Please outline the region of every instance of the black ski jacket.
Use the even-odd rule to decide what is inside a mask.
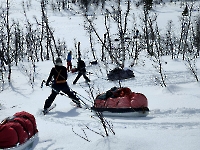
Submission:
[[[52,77],[56,84],[57,83],[62,83],[66,82],[68,75],[67,74],[67,70],[65,66],[57,66],[56,64],[56,66],[52,68],[46,83],[49,84],[49,83],[52,79]]]
[[[79,60],[77,66],[78,71],[82,72],[86,72],[85,66],[85,62],[83,60]]]

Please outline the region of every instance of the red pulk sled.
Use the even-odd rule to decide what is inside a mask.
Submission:
[[[146,117],[149,113],[148,103],[147,99],[144,94],[132,92],[128,87],[121,88],[114,87],[102,94],[98,95],[94,101],[94,106],[90,108],[95,111],[102,112],[104,116],[108,116],[125,117]]]
[[[14,115],[3,120],[0,125],[0,149],[7,150],[24,150],[32,147],[33,143],[38,136],[38,132],[36,123],[35,118],[32,114],[28,113],[29,112],[21,111],[23,112],[18,112],[14,114]]]

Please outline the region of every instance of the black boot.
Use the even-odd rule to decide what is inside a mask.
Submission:
[[[45,116],[48,112],[48,109],[45,109],[42,111]]]
[[[76,99],[72,99],[72,100],[77,106],[77,107],[81,108],[81,105],[79,99],[78,98]]]
[[[77,107],[82,108],[81,104],[79,104],[81,103],[77,104]]]

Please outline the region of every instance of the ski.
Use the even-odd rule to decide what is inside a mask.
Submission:
[[[82,82],[76,84],[82,87],[90,87],[90,82],[92,81],[89,82],[86,81]]]
[[[46,111],[43,110],[42,112],[45,116],[47,114],[56,107],[56,104],[51,105]]]
[[[73,102],[70,102],[70,106],[71,105],[75,107],[79,108],[81,107],[77,107],[79,106],[75,103]]]

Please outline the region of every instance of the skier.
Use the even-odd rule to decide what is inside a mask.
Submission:
[[[86,72],[85,63],[79,56],[77,66],[78,74],[74,81],[73,80],[73,84],[77,84],[76,83],[81,76],[83,75],[83,76],[86,81],[86,82],[90,82],[89,78],[86,76]]]
[[[70,51],[67,56],[67,71],[70,72],[72,68],[72,61],[71,63],[72,56],[72,52]]]
[[[49,84],[52,78],[54,78],[54,81],[52,83],[52,91],[50,95],[46,100],[44,106],[44,114],[46,113],[48,108],[50,107],[57,95],[61,91],[68,95],[72,100],[73,102],[77,104],[78,107],[81,107],[80,103],[79,98],[78,99],[74,93],[75,92],[70,91],[70,89],[66,81],[67,79],[67,71],[66,67],[62,65],[62,60],[59,58],[57,58],[55,62],[55,67],[52,68],[48,78],[46,82],[46,86],[49,86]]]

